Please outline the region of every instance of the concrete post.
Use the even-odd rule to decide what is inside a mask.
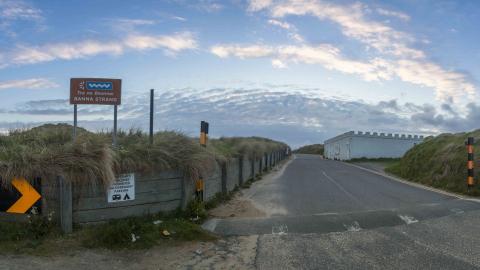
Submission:
[[[238,185],[241,186],[243,185],[244,179],[243,173],[244,163],[244,156],[240,156],[239,159],[239,180]]]
[[[222,192],[223,194],[227,194],[228,193],[227,186],[227,166],[226,162],[221,164],[221,174]]]
[[[73,229],[73,218],[72,195],[72,184],[68,181],[66,181],[63,177],[59,176],[57,179],[59,189],[59,195],[60,211],[59,215],[60,219],[60,224],[61,228],[64,233],[72,233]]]
[[[251,179],[255,179],[255,158],[249,160],[252,162],[250,162],[251,164]]]

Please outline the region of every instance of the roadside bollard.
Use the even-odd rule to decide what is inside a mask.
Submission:
[[[207,142],[208,138],[209,123],[205,121],[201,121],[200,141],[200,142],[200,146],[201,145],[205,147],[206,147]]]
[[[468,155],[467,168],[467,187],[470,188],[474,186],[474,157],[473,150],[474,138],[469,136],[466,143]]]
[[[201,176],[195,181],[196,191],[196,197],[199,202],[203,202],[204,194],[204,182],[202,177]]]

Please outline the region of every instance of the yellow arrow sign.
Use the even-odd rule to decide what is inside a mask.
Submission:
[[[13,213],[18,213],[22,214],[28,211],[41,197],[41,195],[23,178],[15,178],[11,183],[23,196],[11,206],[6,212]]]

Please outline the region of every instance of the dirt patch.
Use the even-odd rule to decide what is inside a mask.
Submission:
[[[209,215],[214,218],[227,218],[236,217],[240,218],[255,217],[265,217],[266,215],[264,212],[256,208],[253,203],[250,199],[244,197],[242,192],[238,192],[231,200],[226,203],[215,208],[209,211]]]
[[[257,236],[248,236],[246,237],[231,237],[213,242],[187,242],[170,245],[163,245],[157,246],[149,250],[136,250],[112,251],[101,249],[86,250],[81,248],[76,250],[70,250],[65,254],[61,255],[45,256],[5,254],[0,256],[0,269],[24,269],[27,264],[29,269],[53,269],[51,270],[70,269],[74,270],[87,269],[111,270],[114,269],[153,269],[157,270],[162,269],[254,269],[256,250]]]

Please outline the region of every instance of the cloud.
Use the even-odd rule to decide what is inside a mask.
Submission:
[[[349,37],[354,38],[384,53],[398,54],[405,53],[405,51],[397,52],[397,50],[404,50],[408,43],[414,39],[408,34],[393,29],[389,26],[378,22],[368,20],[364,14],[364,6],[359,3],[347,6],[337,5],[321,1],[300,0],[296,1],[288,1],[279,3],[270,7],[271,15],[275,18],[282,18],[291,15],[301,16],[302,15],[312,15],[322,20],[330,20],[340,25],[342,30],[343,34]],[[411,48],[410,54],[414,57],[421,55],[420,51]]]
[[[247,46],[235,45],[219,45],[212,47],[210,51],[214,54],[222,58],[233,56],[243,59],[250,58],[269,57],[273,57],[272,66],[279,68],[285,68],[287,62],[311,64],[319,64],[330,70],[334,70],[350,74],[356,74],[362,76],[365,80],[370,81],[384,79],[390,79],[392,75],[388,64],[380,59],[374,59],[369,62],[363,62],[348,59],[342,56],[339,49],[328,44],[322,44],[315,46],[302,45],[298,46],[280,46],[276,47],[264,45],[251,45]]]
[[[178,52],[184,50],[194,49],[197,48],[197,42],[195,38],[192,33],[188,32],[181,33],[169,36],[161,36],[139,35],[131,35],[124,40],[124,44],[128,47],[137,50],[155,49],[160,48],[164,48],[171,51]]]
[[[272,4],[274,2],[271,0],[249,0],[248,9],[248,10],[253,12],[262,10],[266,8]]]
[[[183,17],[179,16],[172,15],[170,18],[174,20],[180,21],[184,22],[188,20],[187,19]]]
[[[175,53],[186,50],[195,49],[197,46],[197,42],[194,36],[189,32],[184,32],[171,35],[149,35],[131,34],[122,40],[108,42],[95,40],[89,40],[72,43],[53,43],[40,46],[18,46],[3,57],[5,66],[10,65],[20,65],[42,63],[57,60],[69,60],[85,58],[101,54],[120,55],[124,53],[128,50],[133,50],[138,51],[156,49],[163,49],[171,53]]]
[[[398,77],[404,81],[427,87],[431,87],[437,90],[437,97],[441,100],[461,101],[461,98],[466,94],[468,98],[473,99],[475,92],[475,86],[467,80],[464,74],[458,72],[448,71],[436,64],[427,61],[407,60],[398,60],[395,65],[395,72]]]
[[[292,25],[288,24],[290,23],[279,21],[280,20],[271,19],[267,21],[269,22],[268,23],[272,25],[278,26],[284,29],[289,30],[292,28]]]
[[[358,72],[365,80],[387,79],[399,78],[403,81],[424,87],[430,87],[435,90],[437,99],[443,101],[451,97],[454,103],[463,102],[462,97],[473,99],[476,91],[474,84],[470,81],[465,74],[447,69],[438,64],[433,62],[428,59],[425,52],[417,48],[413,45],[419,41],[408,33],[399,31],[384,23],[368,19],[367,6],[358,2],[350,5],[345,5],[319,0],[251,1],[249,1],[248,11],[252,12],[266,10],[272,24],[287,28],[280,20],[289,16],[312,16],[322,21],[327,20],[338,24],[342,33],[347,37],[359,41],[365,45],[365,50],[372,54],[372,48],[377,54],[373,59],[360,61],[351,59],[334,57],[323,48],[325,44],[288,48],[296,53],[289,54],[294,58],[289,59],[284,54],[274,55],[275,62],[274,66],[279,66],[280,62],[284,64],[289,61],[321,64],[327,68],[350,74],[354,73],[343,64],[350,63],[362,70]],[[386,16],[395,16],[406,21],[409,16],[404,13],[378,8],[377,13]],[[374,74],[370,77],[364,70],[373,70]]]
[[[273,19],[269,19],[271,20],[268,20],[268,23],[272,25],[277,26],[283,29],[287,30],[289,37],[298,42],[304,42],[304,38],[298,33],[298,29],[293,25],[286,22],[281,21]]]
[[[24,1],[18,0],[0,0],[0,18],[3,20],[27,20],[38,21],[43,19],[42,11],[30,5]]]
[[[40,89],[55,88],[59,87],[59,85],[47,79],[43,78],[31,78],[33,79],[16,80],[4,81],[0,81],[0,90],[3,89]]]
[[[193,136],[197,135],[198,122],[205,119],[210,122],[211,136],[264,136],[285,141],[294,146],[314,142],[319,143],[328,138],[350,130],[372,131],[394,133],[423,134],[427,135],[445,132],[461,131],[474,129],[480,120],[480,106],[468,104],[467,113],[458,115],[444,114],[431,104],[417,105],[410,103],[401,103],[396,100],[386,100],[375,103],[368,103],[360,100],[325,95],[322,89],[306,89],[294,86],[283,86],[269,85],[268,88],[215,88],[203,90],[191,89],[174,89],[156,92],[155,101],[155,130],[179,130]],[[12,114],[18,115],[26,115],[26,119],[43,119],[41,122],[69,120],[72,109],[67,100],[48,100],[32,101],[20,104],[7,113],[0,113],[0,117],[10,119]],[[119,109],[119,127],[126,129],[135,127],[148,130],[149,95],[146,93],[125,97]],[[79,114],[83,115],[80,125],[93,129],[111,129],[111,109],[107,106],[79,106]]]
[[[0,0],[0,31],[4,32],[10,36],[14,36],[17,34],[10,29],[13,24],[18,21],[29,21],[33,22],[38,26],[42,26],[44,19],[43,14],[41,10],[31,5],[24,1],[20,0]]]
[[[210,52],[216,55],[221,58],[226,58],[230,56],[234,56],[243,59],[248,58],[252,58],[265,57],[273,55],[274,51],[272,47],[261,45],[251,45],[247,46],[235,45],[218,45],[211,47]]]
[[[389,10],[381,8],[377,8],[376,11],[379,14],[385,16],[394,17],[405,21],[409,21],[410,20],[410,16],[404,13],[396,11]]]
[[[105,19],[106,22],[114,29],[121,32],[130,32],[134,31],[137,27],[142,26],[144,26],[155,25],[157,22],[153,20],[139,19],[120,18],[116,18],[114,19]]]

